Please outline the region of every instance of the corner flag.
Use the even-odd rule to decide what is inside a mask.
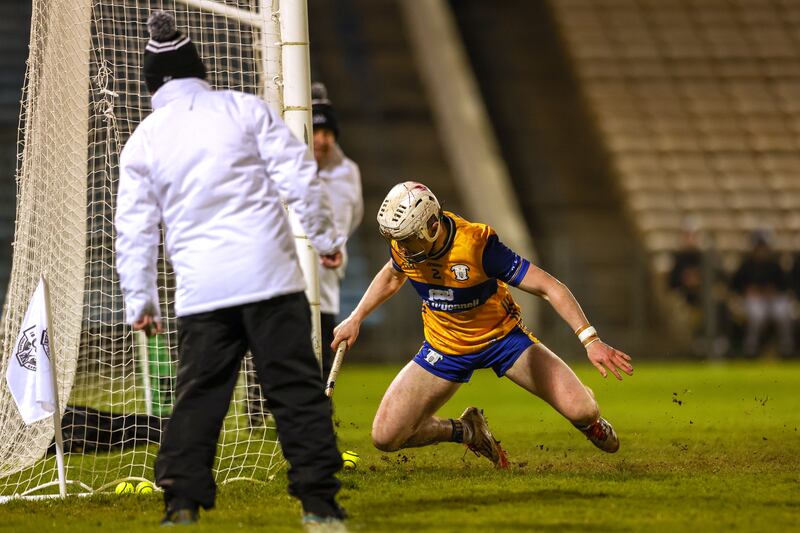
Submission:
[[[28,424],[41,420],[54,414],[56,403],[50,357],[49,327],[44,280],[40,279],[39,283],[26,311],[9,363],[6,378],[9,388],[24,422]]]

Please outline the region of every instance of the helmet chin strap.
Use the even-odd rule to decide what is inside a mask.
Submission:
[[[407,255],[403,254],[403,259],[411,263],[415,264],[420,263],[424,261],[429,257],[429,253],[422,251],[411,255]]]

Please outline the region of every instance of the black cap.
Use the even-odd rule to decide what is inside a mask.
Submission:
[[[150,37],[145,49],[143,70],[146,84],[151,94],[156,92],[164,83],[173,79],[194,77],[206,80],[206,69],[191,39],[177,30],[174,15],[162,10],[152,11],[147,23]]]
[[[324,84],[318,82],[314,82],[311,87],[312,97],[312,120],[314,129],[327,129],[333,132],[338,139],[339,133],[338,124],[333,107],[327,95],[327,90]]]

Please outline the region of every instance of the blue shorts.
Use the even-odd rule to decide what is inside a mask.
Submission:
[[[493,343],[486,349],[480,352],[464,355],[450,355],[441,353],[434,350],[426,340],[414,358],[414,362],[429,372],[450,382],[467,383],[475,369],[492,368],[498,377],[502,377],[509,370],[524,351],[532,345],[538,342],[533,336],[517,326],[503,338]]]

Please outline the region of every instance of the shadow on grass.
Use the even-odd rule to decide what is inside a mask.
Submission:
[[[582,522],[555,521],[550,523],[544,523],[531,519],[527,521],[515,523],[510,522],[499,524],[495,523],[486,527],[488,531],[530,531],[540,532],[551,531],[563,533],[564,532],[579,532],[584,533],[591,527],[598,527]],[[462,522],[454,521],[449,521],[448,525],[454,528],[454,530],[469,531],[475,526],[475,522],[466,520]],[[633,529],[629,527],[618,527],[614,526],[613,531],[619,532],[632,531]],[[420,524],[421,528],[415,531],[419,532],[432,531],[424,528],[430,525]],[[606,527],[607,523],[602,526]]]
[[[417,495],[380,503],[374,503],[369,506],[370,515],[377,518],[372,524],[380,531],[393,529],[405,531],[469,531],[479,527],[494,531],[585,531],[590,524],[579,519],[569,520],[542,516],[541,511],[552,506],[586,506],[587,502],[605,499],[613,496],[604,492],[557,489],[552,488],[509,492],[499,488],[495,491],[480,490],[472,494],[431,494]],[[432,525],[440,517],[447,518],[437,526]],[[364,531],[370,527],[364,523]],[[355,524],[359,522],[356,515]],[[361,529],[357,525],[354,530]],[[624,531],[624,527],[616,530]]]
[[[609,494],[602,492],[595,492],[555,489],[543,489],[511,492],[503,490],[492,492],[483,490],[467,495],[463,494],[441,495],[427,493],[417,497],[406,497],[401,501],[394,500],[382,503],[375,503],[370,506],[370,511],[378,515],[385,513],[392,514],[397,514],[418,512],[423,509],[435,509],[443,511],[449,509],[477,510],[483,507],[489,507],[507,505],[532,504],[544,502],[557,502],[562,503],[566,500],[587,500],[608,498]]]

